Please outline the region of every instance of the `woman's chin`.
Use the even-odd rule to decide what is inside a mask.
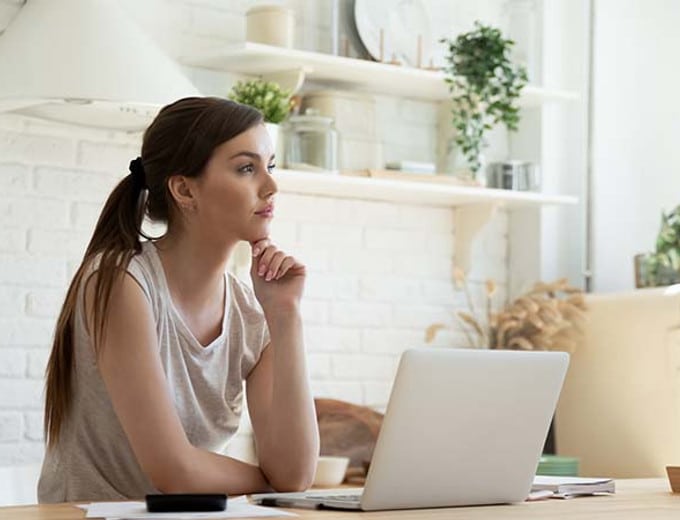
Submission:
[[[260,226],[259,229],[253,230],[247,234],[247,237],[243,239],[249,242],[252,243],[269,237],[270,233],[270,226]]]

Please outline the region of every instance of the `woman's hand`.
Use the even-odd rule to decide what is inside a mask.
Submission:
[[[299,305],[303,293],[306,270],[305,266],[273,245],[269,239],[263,239],[251,244],[253,256],[251,270],[254,292],[263,309],[267,313],[273,310]]]

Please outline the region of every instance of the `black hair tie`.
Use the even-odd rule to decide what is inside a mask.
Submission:
[[[131,161],[129,165],[129,170],[135,187],[140,191],[146,188],[146,184],[145,173],[141,157],[137,157],[137,158]]]

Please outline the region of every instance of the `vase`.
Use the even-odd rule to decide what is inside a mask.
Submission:
[[[451,122],[451,100],[441,103],[438,110],[437,129],[436,164],[436,170],[439,174],[450,175],[484,186],[486,181],[484,173],[485,169],[485,156],[481,153],[479,154],[478,161],[481,167],[474,173],[471,167],[470,162],[460,148],[455,142],[455,130]]]
[[[486,159],[484,155],[480,153],[477,157],[478,170],[474,171],[470,160],[462,152],[456,153],[456,161],[454,164],[454,174],[459,177],[471,180],[481,186],[487,186],[486,171]]]
[[[486,185],[485,169],[486,161],[484,154],[479,154],[478,161],[481,167],[475,172],[473,171],[469,160],[455,144],[452,139],[445,145],[442,145],[438,154],[436,169],[439,174],[450,175],[469,181],[482,186]]]
[[[471,162],[465,154],[457,147],[453,143],[453,148],[449,165],[446,171],[456,177],[480,186],[486,186],[486,159],[484,155],[480,153],[477,159],[479,166],[478,170],[474,172]]]

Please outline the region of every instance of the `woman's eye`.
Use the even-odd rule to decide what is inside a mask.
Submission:
[[[269,173],[272,173],[276,166],[275,164],[269,164],[267,168]]]
[[[250,174],[254,172],[254,166],[253,164],[249,164],[244,166],[243,166],[238,169],[238,172],[244,174]]]

